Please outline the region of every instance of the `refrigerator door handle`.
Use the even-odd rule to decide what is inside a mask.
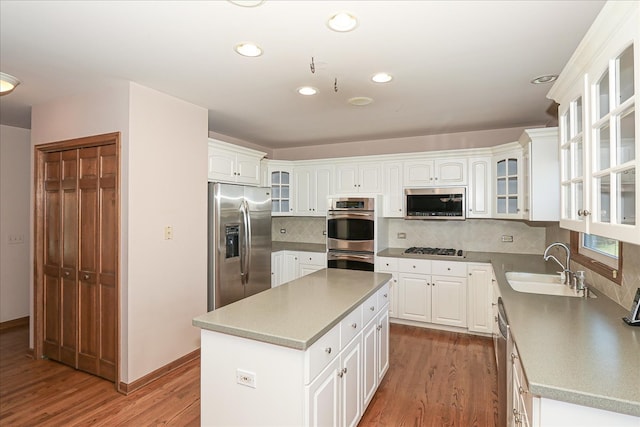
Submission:
[[[243,200],[240,205],[239,210],[240,214],[242,218],[242,226],[241,226],[239,243],[240,247],[239,249],[240,257],[240,269],[241,283],[242,285],[246,284],[246,271],[245,267],[247,255],[246,253],[247,249],[246,239],[247,231],[247,215],[245,201]]]
[[[245,256],[244,279],[244,283],[247,284],[250,279],[250,270],[252,250],[252,241],[251,218],[251,211],[248,203],[245,199],[243,202],[245,205],[245,242],[246,252]]]

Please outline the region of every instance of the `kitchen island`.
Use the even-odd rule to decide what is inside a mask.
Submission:
[[[350,423],[359,419],[388,367],[388,288],[389,274],[336,269],[324,269],[192,319],[193,325],[201,328],[201,425],[312,425],[340,419]]]

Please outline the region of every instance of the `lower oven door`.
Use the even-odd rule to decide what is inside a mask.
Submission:
[[[374,271],[374,253],[358,252],[332,251],[330,250],[327,255],[327,264],[328,268],[333,268],[368,271]]]

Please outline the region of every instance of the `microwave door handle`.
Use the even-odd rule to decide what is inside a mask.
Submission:
[[[344,217],[353,216],[363,216],[367,217],[372,216],[372,212],[367,213],[359,212],[351,212],[335,211],[331,211],[330,210],[329,215],[334,216],[346,216]]]

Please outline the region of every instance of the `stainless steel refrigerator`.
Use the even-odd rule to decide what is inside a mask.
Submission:
[[[208,310],[210,311],[270,288],[271,280],[271,189],[230,184],[208,183]]]

